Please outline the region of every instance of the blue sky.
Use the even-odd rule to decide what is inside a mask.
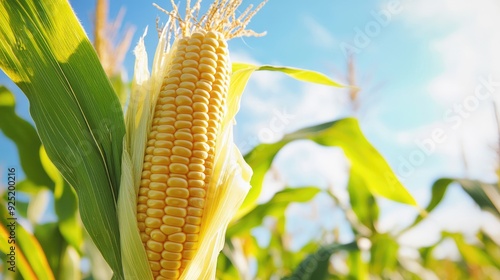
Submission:
[[[471,177],[491,181],[495,180],[493,171],[496,163],[492,148],[497,138],[490,101],[496,96],[480,101],[456,129],[444,118],[444,114],[473,95],[475,87],[481,84],[479,78],[491,76],[500,81],[500,34],[494,34],[495,26],[499,26],[500,5],[493,0],[459,3],[450,0],[392,1],[338,1],[333,0],[295,1],[270,0],[258,15],[253,18],[250,28],[258,32],[267,30],[267,35],[259,38],[234,39],[229,44],[233,61],[292,66],[320,71],[342,82],[346,71],[346,58],[341,48],[347,44],[357,47],[356,66],[361,95],[360,123],[366,136],[384,156],[422,206],[428,202],[431,182],[441,177]],[[301,127],[335,119],[350,114],[345,91],[326,87],[299,83],[277,73],[257,73],[251,80],[242,102],[235,134],[236,142],[244,151],[261,141],[278,140],[283,134]],[[315,184],[325,188],[331,185],[340,195],[344,194],[348,164],[341,151],[319,147],[307,142],[299,142],[288,147],[278,155],[274,167],[280,176],[266,178],[268,192],[263,195],[262,201],[285,185]],[[481,213],[458,188],[452,188],[446,199],[446,208],[440,209],[415,233],[403,238],[406,243],[426,244],[435,240],[441,228],[466,231],[470,234],[482,226],[488,226],[500,232],[498,223]],[[167,18],[147,1],[110,1],[110,14],[113,19],[121,7],[126,7],[124,23],[135,26],[134,46],[146,26],[151,28],[145,42],[151,58],[156,44],[156,35],[153,31],[157,15],[163,23]],[[400,170],[403,162],[420,150],[416,143],[429,138],[436,129],[444,131],[446,141],[435,145],[432,152],[408,175]],[[417,212],[409,207],[382,200],[384,217],[380,227],[389,230],[407,222]],[[94,1],[70,1],[85,30],[91,35]],[[270,138],[262,134],[278,111],[294,117]],[[17,164],[15,147],[0,134],[0,144],[3,149],[0,166]],[[17,113],[24,117],[29,117],[27,100],[4,75],[0,73],[0,83],[16,89]],[[124,62],[130,78],[134,57],[130,50]],[[460,154],[462,144],[469,165],[466,173]],[[304,212],[303,206],[295,205],[290,209],[292,213]],[[370,43],[358,45],[361,32]],[[170,9],[169,1],[157,1],[160,6]],[[324,202],[317,202],[327,209],[334,207]],[[256,5],[260,1],[243,1]],[[421,232],[425,232],[428,238],[421,238]]]

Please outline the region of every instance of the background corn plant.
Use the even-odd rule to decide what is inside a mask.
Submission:
[[[97,42],[95,52],[65,0],[41,2],[21,1],[14,3],[2,2],[0,8],[1,44],[0,66],[28,97],[36,127],[16,114],[14,94],[5,87],[0,88],[0,130],[17,145],[20,164],[25,176],[18,184],[18,214],[24,219],[17,232],[19,245],[18,274],[9,274],[5,261],[7,229],[0,227],[0,246],[3,274],[6,278],[43,279],[107,279],[112,276],[102,257],[114,272],[114,278],[121,279],[121,265],[115,204],[119,178],[121,142],[124,132],[122,110],[128,85],[121,75],[100,64],[109,65]],[[473,244],[458,233],[443,232],[441,240],[431,247],[419,248],[420,256],[409,258],[399,254],[401,247],[397,240],[398,236],[420,223],[425,218],[418,216],[408,228],[394,232],[378,232],[379,211],[376,196],[415,206],[415,201],[398,180],[387,163],[364,136],[355,118],[344,118],[305,128],[288,134],[275,143],[258,145],[244,156],[254,171],[251,191],[227,232],[226,246],[219,258],[218,279],[364,279],[371,277],[386,279],[458,278],[492,279],[499,277],[500,253],[498,244],[484,232],[479,232]],[[289,187],[275,194],[268,202],[258,204],[257,200],[265,186],[264,177],[271,173],[274,157],[288,144],[306,139],[322,146],[341,148],[351,163],[348,186],[349,204],[345,206],[334,192],[313,186]],[[307,203],[319,194],[327,195],[341,211],[355,236],[351,242],[341,243],[336,230],[323,230],[321,237],[309,240],[305,246],[297,249],[290,246],[290,233],[286,230],[287,220],[286,209],[293,203]],[[463,179],[444,178],[432,185],[432,198],[425,209],[428,214],[439,205],[449,187],[461,187],[483,209],[499,216],[498,185]],[[279,71],[299,80],[336,86],[340,85],[323,76],[281,67],[248,65],[235,63],[233,79],[244,85],[254,71]],[[432,251],[444,240],[453,240],[462,255],[460,260],[436,259]],[[268,244],[260,243],[254,231],[264,226],[270,235]],[[48,223],[41,214],[46,207],[54,209],[55,217]],[[6,193],[2,193],[0,212],[5,210]],[[102,14],[105,6],[101,0],[97,14]],[[105,27],[96,23],[96,34]],[[1,212],[0,218],[5,219],[7,213]],[[127,45],[127,35],[121,47]]]

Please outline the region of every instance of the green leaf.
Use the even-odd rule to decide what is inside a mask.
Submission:
[[[22,217],[27,218],[28,214],[28,212],[29,202],[21,201],[22,200],[17,200],[16,203],[16,210],[18,214]]]
[[[75,280],[81,279],[80,265],[78,253],[71,247],[70,247],[61,233],[59,223],[49,223],[41,225],[37,225],[34,230],[34,233],[45,253],[56,279]]]
[[[35,226],[34,230],[34,234],[43,249],[44,252],[47,257],[48,262],[55,276],[59,276],[60,266],[60,262],[64,251],[67,246],[67,244],[59,231],[57,223],[46,223],[48,224],[39,225]],[[55,278],[60,280],[60,277]]]
[[[445,178],[441,178],[443,179],[438,179],[433,185],[431,191],[432,192],[431,199],[429,203],[425,209],[425,215],[421,215],[417,216],[413,223],[407,228],[403,231],[405,231],[413,227],[422,221],[442,200],[450,183],[452,183],[454,179]]]
[[[363,259],[363,255],[361,251],[357,250],[355,251],[351,251],[348,256],[347,263],[347,265],[349,269],[349,273],[347,277],[347,279],[369,279],[369,274],[368,265]]]
[[[16,189],[17,191],[25,193],[29,195],[36,195],[39,191],[44,190],[44,188],[40,186],[35,184],[35,183],[28,179],[26,179],[21,181],[16,184]]]
[[[367,184],[363,175],[358,173],[353,169],[350,173],[347,189],[349,194],[350,204],[359,221],[373,232],[376,232],[376,228],[375,225],[378,219],[379,215],[379,208],[375,199],[367,187]]]
[[[287,67],[267,65],[258,66],[250,64],[242,63],[233,63],[232,68],[233,74],[239,71],[243,71],[250,72],[249,74],[254,71],[274,71],[281,72],[291,77],[300,81],[308,82],[313,83],[336,87],[346,87],[339,83],[332,80],[324,74],[317,72],[309,70]]]
[[[437,242],[437,243],[427,247],[422,247],[418,248],[419,253],[422,260],[422,265],[425,267],[430,267],[434,262],[435,264],[436,260],[433,253],[434,253],[434,249],[440,244],[442,240],[441,240]]]
[[[20,250],[11,250],[14,246],[8,242],[9,234],[10,231],[5,225],[2,218],[2,224],[0,224],[0,250],[5,257],[1,258],[6,261],[4,266],[6,275],[18,275],[18,273],[23,276],[24,279],[37,279],[37,275],[34,271],[23,252]],[[15,254],[15,259],[10,260],[10,255],[12,255]],[[10,267],[14,271],[8,270]]]
[[[21,249],[24,253],[27,259],[30,263],[34,270],[39,276],[38,279],[54,279],[54,276],[46,257],[45,253],[40,245],[38,241],[32,234],[28,232],[22,227],[17,227],[17,244]]]
[[[5,87],[0,85],[0,119],[2,120],[0,123],[0,130],[10,139],[14,142],[17,148],[21,166],[28,179],[38,185],[50,187],[54,184],[53,183],[43,169],[38,155],[41,144],[37,132],[30,123],[18,116],[15,112],[15,96]]]
[[[352,252],[353,251],[357,251],[358,249],[356,242],[353,242],[345,244],[335,244],[329,245],[322,247],[315,253],[310,255],[305,259],[301,263],[292,274],[284,279],[289,280],[321,280],[328,279],[328,269],[330,256],[335,253],[342,251]]]
[[[338,87],[343,87],[342,85],[330,79],[323,74],[308,70],[285,67],[270,66],[268,65],[260,66],[244,63],[233,63],[228,99],[228,108],[239,108],[241,96],[250,77],[254,71],[276,71],[284,73],[295,79],[302,81]],[[262,186],[257,183],[257,187],[254,186],[250,192],[250,196],[245,201],[236,216],[239,217],[247,213],[255,206],[255,202]],[[261,166],[253,164],[254,175],[257,173],[259,178],[268,170],[274,156],[262,156],[263,161]],[[232,110],[226,119],[231,121],[238,110]],[[260,181],[260,178],[252,181]]]
[[[393,271],[397,268],[398,258],[398,253],[399,245],[394,237],[393,237],[388,234],[377,234],[371,238],[372,245],[370,250],[371,254],[370,261],[370,272],[374,275],[385,275],[385,274]]]
[[[500,268],[500,244],[497,244],[486,232],[482,231],[480,231],[477,235],[478,239],[483,243],[484,247],[484,252],[489,256],[490,260],[494,263],[496,267]]]
[[[462,188],[478,205],[482,209],[500,217],[500,210],[498,206],[500,202],[500,193],[496,184],[489,184],[474,180],[461,179],[445,178],[441,178],[434,182],[432,189],[431,199],[425,210],[425,215],[417,216],[412,224],[404,230],[405,232],[419,223],[431,212],[437,207],[444,197],[449,185],[454,182],[458,183]]]
[[[469,265],[473,265],[481,267],[482,266],[491,266],[495,265],[491,261],[489,256],[484,252],[483,248],[466,243],[462,234],[455,233],[443,232],[443,237],[448,237],[452,238],[455,242],[460,253],[464,259]]]
[[[58,226],[60,231],[66,242],[76,249],[80,254],[83,240],[83,235],[78,216],[78,200],[74,189],[64,180],[59,172],[48,157],[44,148],[42,147],[40,154],[42,164],[47,173],[55,184],[53,192],[54,198],[54,204],[55,212],[58,217]]]
[[[69,244],[77,250],[77,252],[81,252],[81,248],[83,241],[83,237],[82,228],[79,221],[78,216],[78,211],[77,207],[78,203],[77,197],[75,191],[64,181],[61,187],[61,192],[55,193],[55,211],[58,217],[58,223],[61,233]]]
[[[77,252],[73,247],[67,246],[65,251],[62,254],[62,258],[60,264],[59,279],[76,280],[82,280],[82,274],[80,268],[80,257]]]
[[[310,200],[322,190],[315,187],[302,187],[300,188],[289,188],[276,193],[271,200],[266,203],[259,205],[246,215],[231,225],[229,227],[227,231],[226,236],[230,237],[248,232],[253,228],[261,224],[264,217],[269,215],[274,216],[283,216],[287,206],[292,202],[306,202]]]
[[[14,250],[15,257],[15,262],[16,270],[19,270],[24,279],[55,279],[52,271],[45,254],[37,239],[15,220],[16,215],[11,215],[7,212],[7,208],[4,201],[0,201],[0,250],[6,254],[9,254]],[[9,262],[5,265],[9,266]],[[9,203],[8,205],[13,205]]]
[[[291,77],[301,81],[315,83],[329,86],[340,87],[345,87],[342,85],[332,80],[323,74],[313,71],[288,67],[282,67],[266,65],[260,66],[244,63],[232,63],[232,71],[230,84],[228,98],[228,108],[239,108],[241,96],[252,73],[256,71],[277,71],[288,75]],[[228,115],[226,119],[232,120],[237,111],[235,110],[229,113],[234,115]]]
[[[0,68],[18,85],[28,98],[30,103],[30,112],[36,125],[38,133],[49,157],[70,185],[74,187],[79,197],[82,220],[88,232],[115,273],[115,277],[122,278],[120,248],[116,203],[120,180],[122,141],[125,132],[123,116],[119,100],[105,74],[94,50],[67,1],[61,0],[36,1],[32,0],[21,0],[17,1],[1,1],[0,9]]]
[[[240,213],[246,213],[255,207],[255,202],[260,194],[264,177],[278,151],[289,143],[296,140],[305,139],[313,141],[324,146],[334,146],[341,147],[351,164],[351,170],[357,174],[362,174],[367,188],[372,194],[381,196],[391,200],[416,206],[416,202],[409,192],[405,189],[384,159],[368,141],[364,136],[361,131],[357,120],[353,118],[347,118],[302,129],[284,136],[282,140],[271,144],[261,144],[248,153],[245,157],[246,162],[251,166],[254,172],[251,182],[252,187],[241,208]]]
[[[238,271],[237,271],[235,267],[231,262],[231,261],[226,255],[221,253],[218,257],[217,264],[216,269],[217,267],[217,278],[215,279],[224,280],[229,280],[238,279],[239,277]]]
[[[489,212],[495,215],[500,219],[500,191],[497,184],[490,184],[474,180],[458,179],[457,182],[461,185],[463,189],[476,203],[481,209]]]

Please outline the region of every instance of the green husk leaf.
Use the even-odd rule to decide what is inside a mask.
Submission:
[[[82,220],[88,232],[115,273],[115,278],[122,278],[118,224],[116,206],[120,180],[122,140],[125,132],[123,116],[119,100],[105,74],[94,50],[67,1],[61,0],[34,1],[29,0],[2,1],[0,11],[0,68],[18,85],[28,98],[31,106],[30,111],[37,128],[38,133],[49,157],[67,181],[78,192]]]

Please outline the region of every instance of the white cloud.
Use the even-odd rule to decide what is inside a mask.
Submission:
[[[500,33],[494,31],[500,24],[500,6],[496,0],[461,1],[445,0],[424,0],[407,2],[405,12],[408,23],[418,30],[432,30],[439,28],[441,34],[446,33],[441,37],[435,38],[430,44],[431,50],[441,59],[443,70],[428,86],[430,92],[438,102],[445,104],[459,100],[471,92],[478,83],[478,76],[491,75],[500,78],[500,64],[496,62],[500,61]]]
[[[335,39],[329,30],[315,19],[310,16],[305,16],[302,20],[309,32],[308,33],[310,37],[311,42],[313,42],[316,46],[321,47],[326,49],[334,47],[335,43]]]
[[[435,129],[443,129],[448,140],[438,145],[432,155],[440,157],[449,163],[440,170],[448,172],[447,176],[468,176],[488,181],[496,179],[493,171],[496,161],[493,148],[497,143],[498,132],[495,125],[491,102],[494,98],[498,100],[500,96],[499,87],[490,99],[480,100],[477,108],[469,111],[465,110],[466,117],[461,117],[457,110],[458,106],[464,107],[465,103],[474,98],[475,88],[481,84],[481,78],[487,80],[500,81],[500,33],[495,32],[496,26],[500,26],[500,6],[496,0],[461,1],[445,0],[423,0],[419,1],[405,1],[403,18],[414,33],[429,32],[425,37],[431,40],[426,42],[433,57],[437,58],[438,74],[425,85],[428,92],[441,107],[442,113],[441,118],[432,123],[412,130],[399,132],[393,138],[400,146],[415,147],[415,142],[430,138]],[[464,151],[468,166],[468,174],[463,173],[462,149]],[[421,168],[430,168],[424,164]]]
[[[485,103],[476,110],[469,112],[467,118],[460,118],[460,122],[450,122],[443,119],[413,129],[396,132],[392,131],[381,122],[371,122],[370,129],[385,132],[393,138],[385,140],[395,143],[403,152],[400,156],[408,160],[411,154],[417,152],[426,153],[424,163],[415,167],[418,171],[429,169],[428,174],[434,174],[435,165],[429,164],[438,159],[448,164],[440,166],[441,176],[447,176],[462,177],[467,176],[488,182],[496,180],[496,176],[494,170],[497,165],[497,160],[494,148],[496,148],[498,136],[492,108],[490,103]],[[445,139],[441,142],[436,141],[435,134],[438,130],[441,135],[438,139]],[[464,174],[465,167],[464,156],[467,164],[467,174]],[[397,165],[394,170],[398,170]]]
[[[275,160],[275,165],[282,175],[284,182],[290,185],[297,186],[315,186],[323,188],[330,187],[337,190],[341,193],[345,188],[348,178],[349,163],[345,158],[343,150],[336,148],[320,146],[311,141],[302,140],[293,142],[284,147],[278,154]]]
[[[412,33],[429,33],[423,38],[431,38],[426,43],[437,65],[438,74],[426,84],[427,91],[442,108],[442,117],[429,124],[410,130],[390,134],[399,147],[410,149],[418,148],[415,142],[431,138],[433,130],[442,129],[448,140],[436,146],[431,156],[412,176],[412,182],[418,173],[429,178],[429,174],[443,176],[476,178],[485,181],[493,181],[497,179],[493,171],[497,161],[492,146],[497,144],[498,132],[495,125],[491,102],[492,98],[480,101],[477,108],[465,112],[467,116],[457,118],[456,105],[462,105],[474,95],[474,90],[480,83],[480,76],[487,80],[490,75],[494,81],[500,81],[500,34],[495,32],[496,26],[500,26],[500,6],[496,0],[463,1],[443,0],[423,0],[419,1],[406,1],[403,18],[410,27]],[[439,240],[442,231],[462,232],[467,236],[473,236],[480,228],[489,228],[489,232],[499,232],[500,223],[479,210],[478,206],[457,186],[452,186],[449,190],[440,206],[416,228],[403,235],[400,241],[409,246],[428,246]],[[387,214],[381,218],[381,228],[387,230],[400,228],[406,224],[411,210],[399,207],[395,210],[390,207],[382,207]],[[457,252],[449,242],[442,245],[438,251],[439,256],[456,256]],[[424,207],[430,198],[430,188],[425,191],[411,189],[412,193],[417,193]],[[465,174],[461,151],[464,151],[469,171]],[[448,110],[455,111],[452,115],[455,121],[446,120],[444,115]],[[436,157],[441,158],[440,165],[430,164]],[[374,122],[377,126],[390,132],[389,128],[380,123]],[[497,96],[500,91],[496,90]]]
[[[477,22],[486,25],[484,26],[492,28],[491,22],[498,14],[500,8],[497,1],[493,0],[463,1],[445,0],[423,0],[419,1],[405,1],[405,10],[408,11],[406,19],[418,24],[424,23],[430,25],[435,23],[442,24],[448,24],[451,22],[462,22],[469,25],[470,21]]]
[[[336,119],[343,115],[349,107],[349,102],[345,91],[331,87],[320,85],[307,83],[302,85],[302,93],[303,91],[302,99],[298,104],[296,112],[297,116],[297,122],[294,123],[294,129],[300,128],[311,125],[331,121]]]

